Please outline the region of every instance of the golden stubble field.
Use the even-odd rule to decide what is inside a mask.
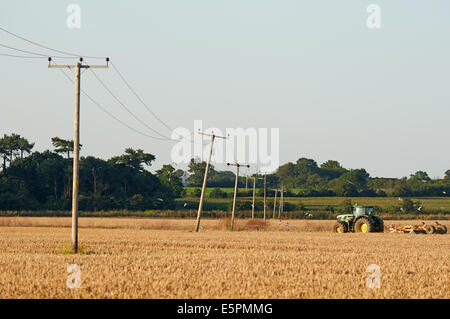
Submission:
[[[59,218],[9,220],[1,218],[0,226],[0,298],[450,298],[450,235],[421,235],[378,233],[372,234],[333,234],[327,230],[334,221],[290,221],[290,230],[275,222],[265,231],[252,231],[244,230],[232,232],[220,229],[220,222],[216,220],[203,220],[203,231],[195,233],[189,230],[193,224],[192,220],[106,219],[80,219],[80,239],[84,252],[78,255],[62,254],[62,247],[70,242],[70,229],[66,220]],[[366,284],[367,268],[371,264],[378,264],[381,270],[381,288],[368,288]],[[81,288],[68,289],[66,282],[69,275],[67,268],[69,264],[79,264],[81,272]]]

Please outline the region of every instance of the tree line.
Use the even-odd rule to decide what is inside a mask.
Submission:
[[[330,197],[334,196],[351,197],[380,197],[393,196],[406,197],[437,196],[442,197],[450,195],[450,170],[446,171],[443,179],[431,179],[425,171],[419,171],[404,178],[389,178],[371,177],[365,169],[346,169],[338,162],[330,159],[319,166],[315,159],[301,158],[294,163],[290,162],[279,167],[275,173],[267,175],[267,188],[270,189],[283,187],[287,192],[286,197]],[[234,173],[230,171],[222,172],[216,171],[212,164],[208,174],[208,187],[215,188],[210,197],[221,198],[229,196],[218,188],[222,187],[234,187],[235,179]],[[189,165],[187,180],[190,186],[198,187],[202,185],[206,163],[192,159]],[[240,177],[238,182],[242,196],[251,196],[251,189],[246,194],[242,190],[246,182],[245,177]],[[258,196],[262,195],[263,180],[257,179]],[[199,196],[200,190],[196,188],[192,194]],[[252,182],[248,186],[252,188]],[[274,192],[268,192],[269,195]]]
[[[155,156],[138,149],[126,148],[123,155],[115,156],[107,160],[89,156],[80,158],[79,191],[80,189],[79,208],[86,211],[123,209],[137,210],[152,209],[170,209],[175,207],[174,198],[182,196],[183,188],[181,177],[185,172],[176,170],[170,165],[165,165],[153,174],[146,169],[155,160]],[[53,150],[46,150],[42,152],[32,151],[34,144],[17,134],[3,136],[0,140],[0,156],[3,161],[2,169],[0,173],[0,210],[70,210],[72,193],[72,163],[73,141],[56,137],[52,138]]]
[[[407,177],[399,178],[372,178],[365,169],[346,169],[338,162],[330,159],[319,166],[313,159],[301,158],[295,163],[288,163],[281,166],[275,174],[278,185],[282,185],[289,189],[298,189],[297,196],[335,196],[354,197],[363,196],[368,197],[375,196],[379,196],[383,197],[388,196],[413,197],[420,196],[448,196],[450,193],[450,170],[445,171],[443,179],[431,179],[425,171],[419,171]]]
[[[176,169],[168,163],[154,173],[148,170],[156,158],[153,154],[147,153],[140,149],[126,148],[124,153],[106,160],[90,156],[80,157],[80,194],[79,209],[86,211],[127,209],[132,210],[161,209],[175,209],[175,199],[186,196],[185,186],[201,187],[206,163],[195,159],[190,160],[187,171]],[[33,151],[34,144],[18,134],[5,135],[0,140],[0,210],[70,210],[72,191],[72,165],[73,141],[55,137],[51,139],[53,150]],[[320,165],[312,159],[301,158],[296,162],[283,164],[275,173],[267,175],[267,190],[283,187],[287,192],[286,196],[399,196],[403,197],[424,196],[448,196],[450,192],[450,170],[445,171],[445,178],[432,180],[425,171],[419,171],[405,178],[372,178],[365,169],[346,169],[336,161],[330,160]],[[235,175],[232,171],[217,171],[211,164],[208,176],[208,187],[215,188],[210,197],[223,198],[228,196],[219,188],[234,187]],[[262,180],[257,179],[258,196],[263,196]],[[240,177],[238,182],[241,189],[245,186],[245,177]],[[273,196],[273,192],[267,191],[268,196]],[[253,186],[249,180],[249,189]],[[250,191],[245,196],[252,196]],[[199,190],[193,194],[198,195]]]

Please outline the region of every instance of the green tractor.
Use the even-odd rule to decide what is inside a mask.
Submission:
[[[358,205],[353,205],[353,210],[352,214],[348,214],[342,215],[337,216],[337,220],[333,227],[333,232],[337,233],[356,232],[360,233],[379,232],[384,232],[384,224],[383,220],[379,217],[374,215],[374,209],[373,207]]]

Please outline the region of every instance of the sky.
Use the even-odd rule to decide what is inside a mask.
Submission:
[[[0,27],[44,45],[61,50],[94,56],[109,56],[134,89],[159,117],[172,128],[181,127],[193,130],[195,120],[202,120],[204,128],[279,128],[279,155],[281,164],[303,157],[312,158],[320,164],[330,159],[339,161],[345,168],[365,168],[372,177],[403,177],[423,169],[432,177],[442,177],[450,167],[449,127],[450,111],[450,91],[448,84],[450,69],[450,2],[443,0],[428,1],[412,0],[383,1],[345,0],[283,0],[277,1],[247,0],[92,1],[2,0],[0,7]],[[36,143],[35,150],[51,149],[51,136],[73,139],[74,86],[57,69],[48,69],[46,59],[18,59],[0,56],[0,135],[17,133]],[[109,117],[83,96],[81,102],[81,156],[92,155],[106,159],[122,153],[126,147],[140,148],[157,156],[152,171],[171,161],[172,141],[160,141],[138,134]],[[164,134],[171,134],[130,92],[112,68],[94,71],[132,112],[148,126]],[[96,80],[88,69],[82,75],[82,88],[111,113],[125,123],[149,135],[155,134],[124,110]],[[0,31],[0,44],[50,55],[56,54],[22,41]],[[366,24],[368,5],[373,3],[381,8],[381,28],[369,29]],[[74,3],[80,6],[80,29],[69,29],[67,7]],[[54,59],[58,63],[76,63],[75,59]],[[21,54],[1,47],[0,53]],[[103,60],[86,60],[90,63],[103,63]],[[219,163],[215,168],[224,169]]]

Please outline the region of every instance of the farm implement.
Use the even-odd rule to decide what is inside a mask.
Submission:
[[[394,227],[394,225],[390,225],[390,232],[393,233],[401,233],[422,234],[446,234],[447,232],[447,226],[443,225],[436,221],[436,226],[432,225],[428,225],[424,222],[423,221],[421,225],[407,225],[398,227]]]

